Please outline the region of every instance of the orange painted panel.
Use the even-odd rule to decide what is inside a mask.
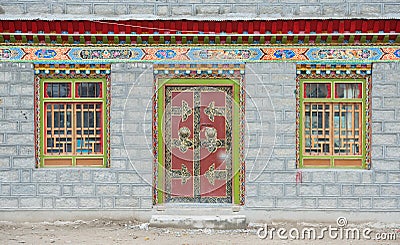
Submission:
[[[303,166],[305,167],[309,167],[328,166],[326,167],[330,166],[330,159],[303,159]]]

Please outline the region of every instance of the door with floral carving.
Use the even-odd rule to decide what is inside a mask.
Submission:
[[[217,85],[213,86],[203,85],[196,86],[178,85],[166,85],[163,121],[164,138],[163,142],[165,177],[165,202],[192,203],[232,203],[232,158],[233,136],[232,132],[234,105],[233,95],[234,85]]]

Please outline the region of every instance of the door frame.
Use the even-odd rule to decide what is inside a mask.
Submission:
[[[153,191],[153,204],[162,204],[166,202],[165,195],[166,184],[164,151],[163,122],[162,118],[165,110],[165,86],[225,86],[229,85],[233,87],[233,99],[232,122],[232,176],[232,204],[240,205],[244,205],[244,156],[243,152],[244,148],[244,94],[242,80],[233,78],[160,78],[155,80],[155,90],[153,100],[153,136],[154,158],[155,162],[154,166]]]

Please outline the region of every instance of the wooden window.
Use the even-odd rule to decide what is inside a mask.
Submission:
[[[41,106],[42,110],[42,129],[41,166],[105,166],[106,162],[104,129],[105,97],[102,89],[105,82],[101,81],[92,81],[72,80],[70,81],[43,81],[43,85]]]
[[[301,89],[300,94],[300,145],[300,167],[352,167],[365,168],[365,155],[366,154],[365,143],[365,81],[361,80],[324,80],[320,81],[306,80],[300,80]]]

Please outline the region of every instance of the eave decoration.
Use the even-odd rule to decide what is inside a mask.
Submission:
[[[320,20],[305,20],[204,21],[182,20],[122,21],[66,20],[49,21],[41,20],[5,20],[0,22],[0,62],[31,62],[39,64],[80,64],[134,62],[173,63],[223,63],[252,62],[343,63],[400,62],[400,22],[394,19],[374,19]]]

